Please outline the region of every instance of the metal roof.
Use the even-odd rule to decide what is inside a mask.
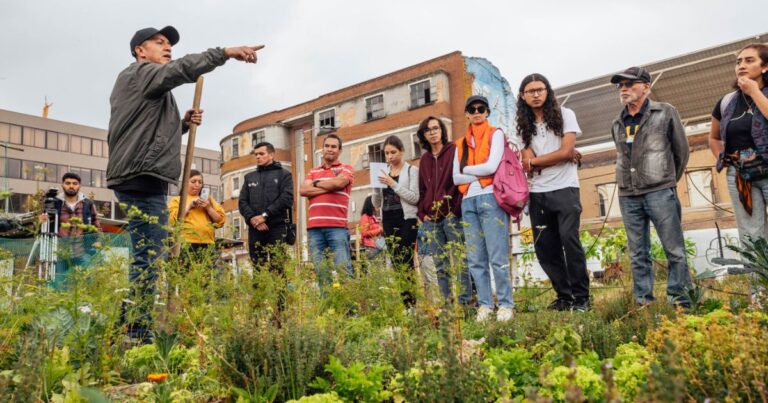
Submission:
[[[652,81],[651,99],[669,103],[677,108],[684,124],[694,124],[710,120],[711,112],[718,99],[731,90],[731,86],[735,78],[734,70],[735,52],[751,42],[768,43],[768,32],[752,37],[656,62],[643,66],[651,73]],[[610,125],[622,109],[615,86],[609,83],[614,72],[585,81],[564,86],[556,89],[559,102],[576,113],[582,133],[576,145],[585,146],[610,141]]]

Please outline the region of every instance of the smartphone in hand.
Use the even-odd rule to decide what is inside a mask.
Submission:
[[[210,194],[210,188],[203,188],[200,193],[200,199],[205,200],[206,200],[209,198]]]

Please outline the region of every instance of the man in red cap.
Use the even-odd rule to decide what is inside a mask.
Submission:
[[[173,26],[167,26],[163,29],[145,28],[136,32],[130,42],[130,51],[136,61],[124,69],[118,76],[110,98],[111,114],[108,131],[109,159],[107,169],[107,186],[115,192],[119,201],[129,208],[136,207],[144,216],[131,216],[128,228],[133,246],[133,259],[129,274],[131,294],[123,303],[122,322],[128,326],[128,335],[144,343],[151,341],[152,311],[157,273],[154,261],[163,256],[162,244],[167,235],[163,227],[167,224],[166,199],[169,183],[177,184],[181,173],[181,138],[191,123],[201,124],[202,111],[188,110],[182,120],[171,90],[183,84],[195,82],[198,77],[222,65],[231,58],[249,63],[257,63],[256,51],[264,45],[223,48],[213,48],[201,53],[188,55],[172,61],[172,48],[179,40],[179,33]],[[134,308],[129,311],[125,308],[129,305]]]

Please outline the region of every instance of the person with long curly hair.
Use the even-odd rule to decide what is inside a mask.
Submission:
[[[740,50],[736,58],[734,91],[722,97],[717,103],[712,113],[711,128],[709,143],[710,149],[718,159],[717,167],[718,171],[727,166],[727,183],[736,219],[739,235],[742,242],[750,238],[768,238],[768,217],[765,212],[768,201],[768,120],[768,89],[766,85],[768,78],[768,46],[761,44],[749,44]]]
[[[529,208],[536,256],[541,266],[549,278],[557,295],[548,308],[556,310],[575,310],[584,311],[589,309],[589,281],[584,250],[579,239],[580,214],[582,210],[579,195],[579,181],[577,172],[578,154],[575,148],[576,137],[582,134],[573,110],[559,106],[554,92],[548,80],[540,74],[532,74],[525,77],[520,84],[517,105],[517,132],[522,138],[525,147],[522,152],[523,167],[532,177],[530,188],[530,204]]]

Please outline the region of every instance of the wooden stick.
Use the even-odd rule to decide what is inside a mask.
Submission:
[[[185,209],[186,211],[187,190],[191,167],[193,162],[197,124],[190,123],[185,159],[181,184],[180,189],[180,198],[177,216],[177,222],[182,223]],[[202,90],[204,78],[201,75],[196,82],[193,104],[193,109],[196,113],[200,110],[200,106]],[[173,255],[178,256],[180,252],[180,236],[176,241],[173,250]]]

